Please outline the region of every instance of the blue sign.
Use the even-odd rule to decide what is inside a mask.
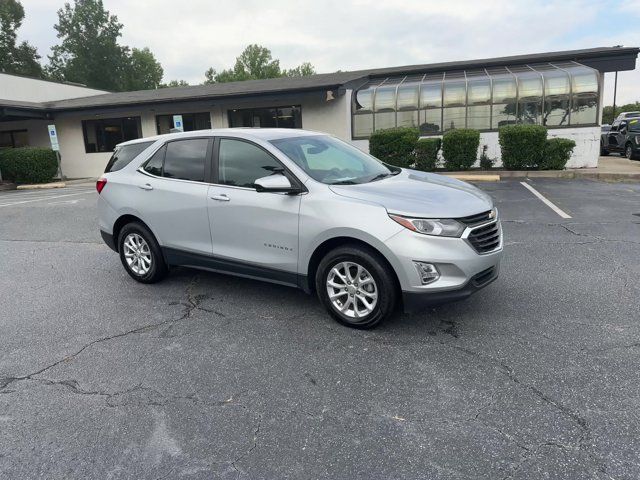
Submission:
[[[57,133],[55,125],[48,125],[48,129],[51,147],[53,151],[59,151],[59,145]]]
[[[181,131],[184,131],[182,115],[174,115],[173,118],[174,128]]]

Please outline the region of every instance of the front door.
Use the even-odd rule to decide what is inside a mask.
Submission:
[[[213,252],[213,256],[230,262],[227,267],[232,270],[237,266],[239,273],[251,276],[262,276],[287,283],[294,283],[298,267],[298,220],[301,199],[300,195],[289,195],[282,193],[257,192],[253,185],[256,179],[270,175],[275,171],[280,171],[284,168],[277,159],[261,147],[251,142],[235,138],[221,138],[218,145],[217,160],[217,175],[213,175],[216,182],[209,187],[207,197]]]

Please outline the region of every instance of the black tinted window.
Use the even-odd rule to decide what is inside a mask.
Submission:
[[[166,151],[163,172],[163,176],[171,178],[204,182],[206,156],[209,139],[205,138],[203,139],[192,139],[169,142],[166,147]]]
[[[105,169],[105,173],[117,171],[123,168],[127,165],[143,151],[154,142],[142,142],[123,146],[116,148]]]
[[[163,164],[166,148],[166,146],[163,146],[148,160],[144,166],[144,170],[153,175],[162,176],[162,170]]]
[[[221,139],[219,150],[219,182],[223,184],[244,187],[253,188],[255,180],[272,174],[276,170],[282,169],[282,166],[269,154],[260,148],[254,145],[243,141],[228,139]]]
[[[629,131],[636,132],[640,132],[640,120],[636,119],[632,120],[630,120],[628,126],[629,124]]]

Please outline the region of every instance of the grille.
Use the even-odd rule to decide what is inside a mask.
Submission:
[[[481,213],[457,219],[466,225],[471,227],[485,223],[491,220],[490,215],[491,211],[486,211]]]
[[[482,286],[494,277],[494,273],[495,269],[494,267],[490,267],[474,276],[472,280],[474,285],[478,287]]]
[[[471,244],[478,253],[487,253],[496,249],[500,244],[500,228],[498,222],[495,222],[475,229],[469,234],[468,239]]]

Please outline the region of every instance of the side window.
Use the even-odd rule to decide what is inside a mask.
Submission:
[[[166,147],[166,153],[164,161],[163,176],[165,177],[193,181],[204,182],[205,170],[205,165],[209,140],[207,137],[202,139],[193,139],[174,141],[168,143]]]
[[[114,152],[105,169],[105,173],[112,172],[120,170],[126,166],[135,158],[154,142],[142,142],[118,147]]]
[[[166,146],[163,146],[149,159],[143,167],[143,169],[150,174],[157,176],[162,176],[162,169],[166,150]]]
[[[269,175],[282,168],[275,158],[257,146],[244,141],[229,139],[221,139],[219,149],[219,182],[222,184],[243,187],[254,188],[254,184],[255,180]]]
[[[640,121],[636,119],[629,121],[629,131],[636,132],[640,132]]]

